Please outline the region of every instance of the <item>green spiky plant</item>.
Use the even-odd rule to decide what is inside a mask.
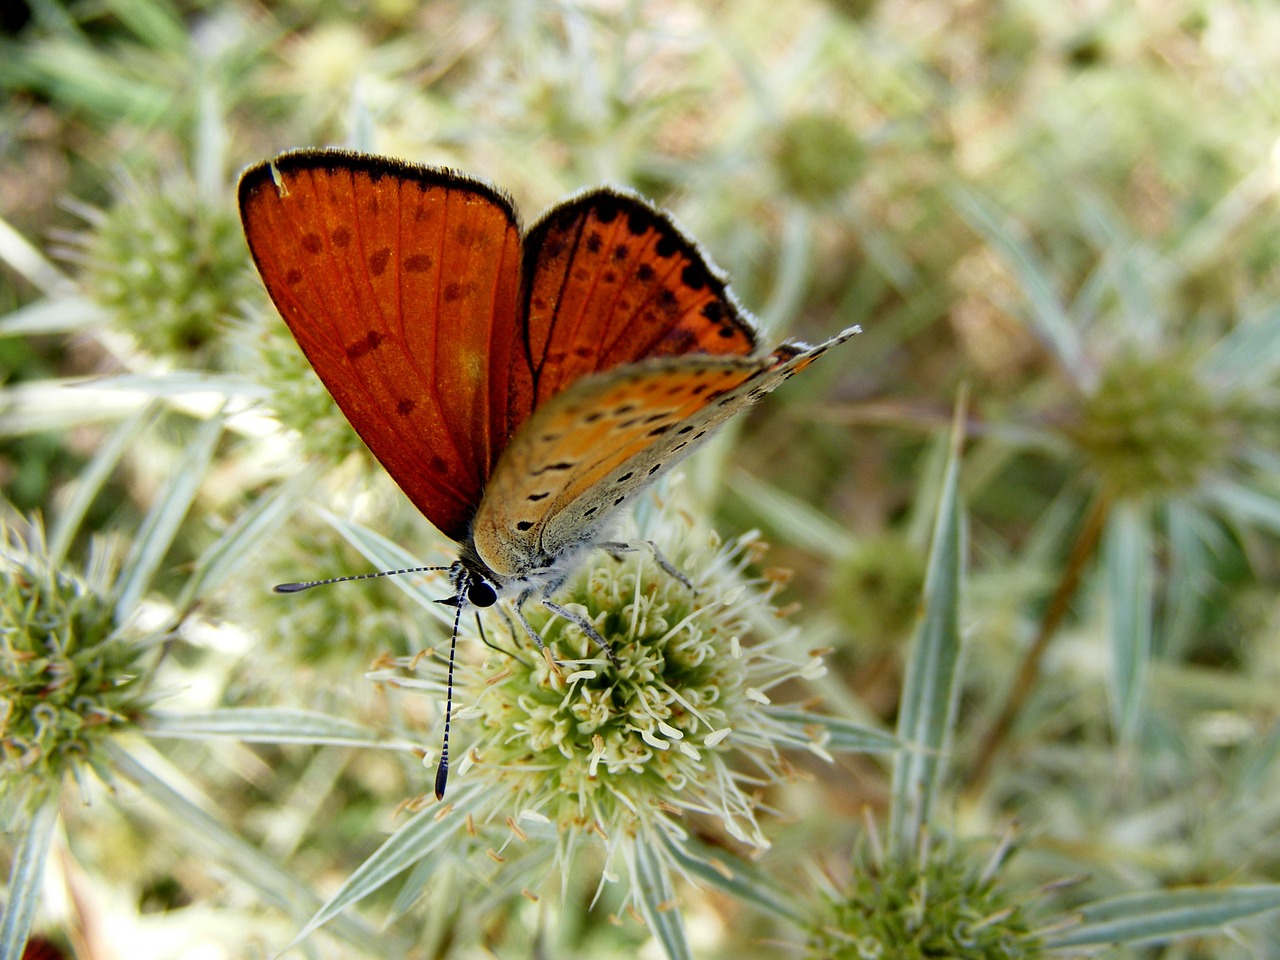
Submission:
[[[277,903],[306,903],[310,893],[188,796],[183,776],[150,752],[146,743],[171,739],[201,741],[218,738],[281,743],[378,743],[378,736],[362,725],[314,712],[285,709],[168,712],[164,705],[179,674],[166,667],[165,655],[190,642],[203,598],[231,576],[237,564],[288,518],[291,483],[280,486],[250,505],[208,545],[179,582],[165,585],[161,575],[203,486],[225,425],[219,416],[186,430],[190,435],[136,529],[116,528],[113,540],[91,537],[83,565],[72,560],[83,517],[129,446],[157,430],[158,411],[148,405],[114,431],[87,466],[74,498],[46,538],[41,521],[5,513],[0,558],[4,647],[0,660],[3,718],[3,792],[0,803],[7,832],[19,839],[10,866],[9,897],[0,930],[0,956],[20,957],[37,904],[50,843],[61,811],[72,834],[86,804],[103,788],[154,801],[178,843],[198,838],[205,851]],[[344,936],[359,940],[367,934],[358,924],[346,923]]]

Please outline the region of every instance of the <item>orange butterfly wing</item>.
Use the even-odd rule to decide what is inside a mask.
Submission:
[[[450,171],[335,150],[305,150],[286,154],[245,171],[239,189],[241,216],[251,252],[271,296],[311,364],[361,438],[422,513],[447,536],[462,541],[491,470],[515,426],[527,416],[529,400],[518,395],[519,381],[509,371],[524,367],[519,309],[520,231],[511,201],[492,187]]]
[[[521,383],[520,396],[531,396],[534,409],[582,377],[652,357],[698,353],[747,356],[756,349],[754,330],[744,321],[722,277],[696,245],[668,217],[637,196],[611,189],[593,190],[550,209],[525,237],[523,294],[526,318],[524,343],[528,371],[513,370],[513,380]]]

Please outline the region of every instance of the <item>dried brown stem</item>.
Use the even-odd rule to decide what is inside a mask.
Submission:
[[[1011,686],[1006,703],[985,737],[968,779],[967,791],[972,795],[980,792],[988,778],[993,760],[1006,741],[1016,718],[1021,711],[1039,677],[1041,663],[1051,642],[1071,605],[1089,561],[1097,547],[1110,512],[1111,498],[1102,490],[1094,497],[1075,540],[1059,583],[1044,612],[1035,640],[1026,653]]]

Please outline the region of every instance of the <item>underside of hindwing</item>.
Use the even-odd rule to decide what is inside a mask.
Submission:
[[[498,575],[516,576],[589,539],[637,492],[683,459],[725,421],[772,390],[856,330],[848,330],[820,346],[785,345],[770,356],[749,358],[696,355],[655,359],[579,381],[537,411],[516,434],[498,462],[473,523],[472,540],[478,553]]]

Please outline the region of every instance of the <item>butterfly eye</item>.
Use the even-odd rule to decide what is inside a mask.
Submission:
[[[497,594],[493,587],[486,582],[480,581],[471,584],[468,588],[467,599],[473,606],[482,608],[494,605],[497,600]]]

